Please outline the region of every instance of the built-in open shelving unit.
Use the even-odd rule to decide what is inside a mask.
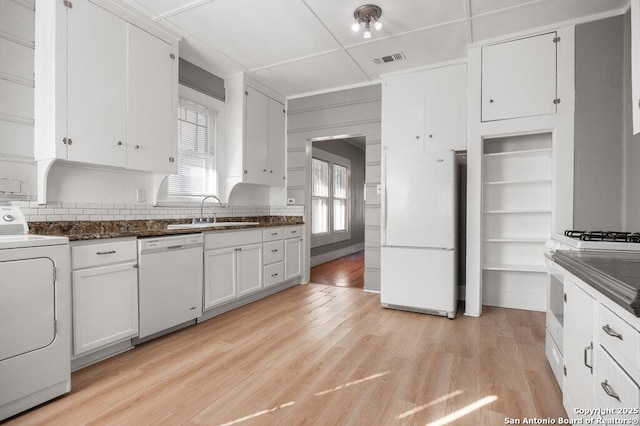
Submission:
[[[488,305],[544,311],[546,304],[546,268],[543,258],[544,242],[549,238],[551,230],[553,177],[552,160],[552,133],[484,138],[483,155],[483,303]]]

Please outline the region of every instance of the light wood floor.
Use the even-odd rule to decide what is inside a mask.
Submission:
[[[332,285],[342,287],[353,287],[364,288],[364,251],[360,251],[311,268],[310,275],[310,282],[317,283]]]
[[[71,393],[11,420],[10,425],[32,425],[125,424],[130,425],[263,424],[359,424],[418,424],[493,425],[504,424],[505,417],[565,417],[560,392],[544,356],[544,314],[486,307],[481,318],[459,316],[456,320],[380,308],[379,296],[358,289],[309,284],[301,285],[197,325],[141,345],[126,353],[74,373]]]

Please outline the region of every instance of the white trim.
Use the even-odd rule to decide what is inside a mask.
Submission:
[[[376,294],[380,294],[380,291],[378,290],[374,290],[364,289],[363,291],[367,293]]]
[[[361,251],[365,250],[364,242],[362,242],[351,246],[314,256],[310,258],[310,267],[314,267],[321,264],[326,263],[339,258]]]
[[[302,93],[291,95],[286,98],[288,100],[306,97],[324,94],[336,92],[346,90],[364,87],[370,86],[382,83],[380,79],[376,79],[371,81],[351,84],[327,89],[323,89],[316,91]]]
[[[458,65],[466,65],[468,61],[466,55],[465,57],[448,61],[431,64],[418,67],[391,72],[385,73],[380,75],[381,79],[394,76],[401,75],[429,70],[451,66]]]

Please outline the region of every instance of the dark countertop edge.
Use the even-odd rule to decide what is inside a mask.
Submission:
[[[606,296],[626,310],[632,313],[637,317],[640,317],[640,294],[635,288],[571,256],[571,252],[556,251],[552,258],[557,264],[576,276],[595,289]]]
[[[195,234],[231,230],[240,230],[257,229],[271,227],[296,226],[305,224],[301,216],[262,216],[256,217],[233,218],[228,218],[234,222],[242,221],[251,222],[261,222],[257,225],[235,226],[220,226],[208,228],[186,229],[166,229],[167,224],[179,224],[190,223],[190,219],[165,219],[102,221],[70,221],[48,222],[29,222],[29,233],[37,235],[62,236],[68,237],[70,242],[76,241],[97,240],[130,237],[150,237],[170,235]],[[153,226],[153,229],[128,229],[130,224]],[[98,228],[94,231],[78,232],[78,228],[85,227]],[[224,222],[223,219],[217,222]],[[109,228],[106,232],[104,228]]]

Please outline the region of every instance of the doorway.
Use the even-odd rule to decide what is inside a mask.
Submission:
[[[312,141],[311,188],[311,229],[310,250],[311,282],[318,282],[345,287],[364,287],[365,185],[365,166],[366,140],[364,136],[325,138]]]

